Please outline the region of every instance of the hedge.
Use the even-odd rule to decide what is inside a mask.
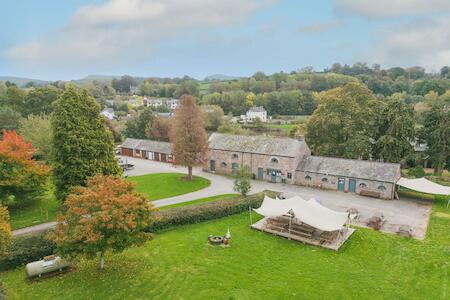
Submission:
[[[54,253],[56,246],[53,242],[48,240],[46,237],[49,231],[41,232],[17,237],[13,241],[9,256],[0,260],[0,271],[10,269],[20,265],[23,265],[32,261],[38,260],[43,258],[43,257]]]
[[[154,233],[171,227],[202,222],[248,211],[250,205],[253,208],[260,206],[263,200],[265,194],[274,197],[275,193],[270,191],[264,192],[245,197],[238,196],[231,198],[181,207],[178,207],[157,212],[156,217],[156,221],[145,231]],[[50,233],[47,231],[15,238],[9,256],[0,260],[0,271],[7,270],[34,261],[42,259],[45,256],[52,254],[56,251],[56,245],[45,237]]]
[[[193,205],[178,207],[161,211],[156,214],[157,220],[146,231],[156,233],[161,230],[176,226],[190,224],[198,223],[203,221],[215,219],[243,212],[248,210],[250,206],[254,208],[260,206],[263,200],[265,194],[274,197],[275,193],[270,191],[264,192],[245,197],[240,196],[236,197]]]

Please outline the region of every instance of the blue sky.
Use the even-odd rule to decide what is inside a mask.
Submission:
[[[257,71],[269,73],[295,70],[308,65],[319,71],[335,62],[351,64],[355,62],[379,63],[384,67],[421,65],[433,72],[450,63],[450,0],[319,0],[315,1],[269,0],[106,0],[91,1],[83,0],[60,1],[42,0],[38,1],[12,0],[1,0],[0,21],[0,75],[20,76],[41,79],[75,79],[91,74],[128,74],[138,76],[181,76],[185,74],[198,78],[217,73],[232,75],[250,75]]]

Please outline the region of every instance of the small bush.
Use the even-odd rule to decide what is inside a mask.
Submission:
[[[193,205],[170,209],[158,212],[157,217],[158,218],[148,230],[150,232],[155,232],[175,226],[197,223],[208,220],[220,218],[231,215],[240,213],[248,210],[250,206],[254,208],[260,206],[264,198],[264,193],[260,193],[245,197],[239,197],[231,198]],[[275,194],[272,192],[266,192],[266,194],[273,197]]]
[[[418,166],[413,168],[412,168],[408,171],[408,175],[413,176],[417,178],[425,176],[425,172],[423,168]]]
[[[46,238],[48,231],[42,232],[18,237],[13,240],[11,249],[8,256],[0,260],[0,271],[10,269],[20,265],[23,265],[33,261],[39,260],[48,255],[53,254],[57,246],[51,241]]]

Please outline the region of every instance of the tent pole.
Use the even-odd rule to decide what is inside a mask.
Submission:
[[[287,239],[291,240],[291,231],[292,217],[289,217],[289,238]]]

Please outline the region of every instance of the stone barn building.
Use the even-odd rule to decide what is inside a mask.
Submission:
[[[296,168],[301,160],[310,155],[310,150],[304,141],[286,138],[278,138],[263,136],[247,136],[213,133],[209,139],[209,147],[206,159],[207,163],[204,168],[207,171],[215,173],[232,175],[236,173],[241,164],[246,165],[249,167],[255,179],[276,182],[284,182],[294,184]]]
[[[310,156],[301,161],[296,170],[296,184],[300,185],[340,191],[387,199],[393,199],[395,190],[395,184],[400,177],[400,168],[399,164],[347,159],[314,156]]]
[[[210,172],[233,175],[241,164],[249,166],[255,179],[273,182],[283,182],[300,185],[340,191],[387,199],[394,199],[395,185],[400,177],[400,165],[391,163],[312,156],[309,148],[304,140],[298,140],[287,138],[278,138],[263,136],[244,136],[213,133],[209,139],[209,149],[204,170]]]
[[[172,147],[171,143],[150,140],[138,139],[127,138],[121,146],[121,155],[147,159],[152,160],[172,163],[174,159],[172,152]]]

